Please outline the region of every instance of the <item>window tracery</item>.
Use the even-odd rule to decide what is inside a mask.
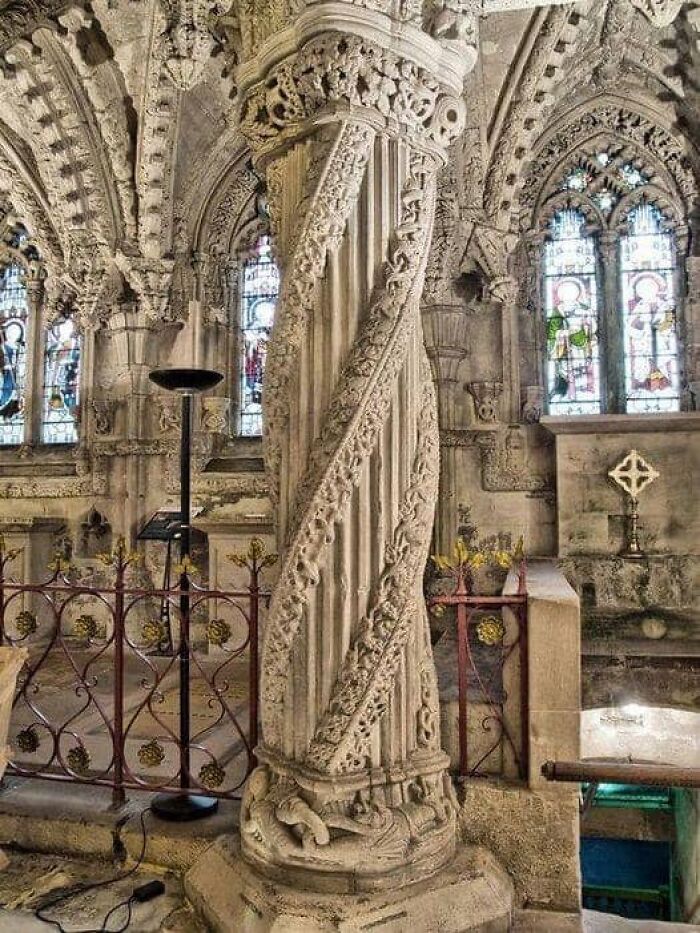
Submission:
[[[600,142],[576,153],[551,173],[540,201],[541,308],[544,320],[544,376],[550,415],[672,411],[680,408],[682,396],[682,354],[678,334],[678,278],[686,230],[671,186],[658,168],[648,162],[630,145],[614,139],[607,144]]]

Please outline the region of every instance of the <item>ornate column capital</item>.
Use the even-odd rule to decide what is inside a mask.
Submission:
[[[460,39],[438,39],[426,33],[416,21],[399,21],[385,12],[346,2],[327,2],[304,9],[290,25],[267,36],[256,48],[255,56],[238,70],[238,80],[243,96],[241,125],[260,163],[274,157],[275,152],[320,123],[354,119],[370,123],[376,130],[401,135],[415,146],[443,156],[447,145],[461,133],[464,123],[464,103],[461,97],[463,78],[476,61],[476,32],[466,30]]]
[[[116,264],[138,296],[145,317],[151,322],[172,321],[172,311],[170,303],[170,296],[174,264],[174,260],[132,257],[118,251],[115,257]]]

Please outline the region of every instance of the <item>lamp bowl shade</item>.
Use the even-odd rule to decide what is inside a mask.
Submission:
[[[223,378],[223,374],[218,371],[194,368],[171,368],[167,369],[155,370],[148,375],[150,379],[161,388],[171,391],[183,393],[193,393],[206,391],[215,387]]]

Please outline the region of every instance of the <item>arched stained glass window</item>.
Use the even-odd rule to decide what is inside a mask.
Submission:
[[[626,411],[631,412],[666,411],[678,410],[680,403],[680,382],[676,314],[674,237],[663,229],[663,217],[657,207],[643,202],[628,214],[629,232],[620,238],[621,297],[625,364]]]
[[[246,436],[256,436],[262,434],[262,387],[268,340],[272,328],[279,289],[279,272],[273,257],[269,236],[261,236],[252,253],[242,264],[240,311],[241,333],[240,434]]]
[[[73,320],[69,315],[57,320],[47,328],[44,359],[44,376],[42,418],[42,441],[47,444],[64,443],[75,443],[79,437],[77,432],[79,403],[80,349],[80,338]]]
[[[27,334],[28,312],[27,293],[22,265],[11,263],[0,268],[0,364],[2,368],[2,383],[0,387],[0,445],[20,445],[24,440]]]
[[[548,410],[551,415],[598,414],[601,408],[600,368],[598,330],[598,292],[596,247],[595,238],[585,232],[586,220],[580,210],[564,209],[555,214],[550,225],[549,237],[545,243],[543,267],[547,364]]]
[[[608,145],[581,149],[568,164],[559,165],[547,183],[549,189],[538,206],[542,220],[536,235],[540,244],[545,230],[540,258],[544,328],[543,351],[548,414],[561,416],[606,413],[642,413],[680,410],[682,397],[682,354],[678,326],[678,287],[679,253],[685,238],[678,238],[681,197],[662,166],[651,163],[643,152],[632,144],[612,139]]]

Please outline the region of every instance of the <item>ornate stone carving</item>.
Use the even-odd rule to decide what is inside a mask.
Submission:
[[[261,685],[263,740],[257,756],[267,767],[244,806],[242,833],[244,855],[265,869],[304,870],[310,885],[315,871],[327,874],[323,885],[341,884],[351,862],[356,887],[380,885],[393,866],[402,866],[403,878],[434,870],[452,853],[454,825],[439,737],[434,671],[420,586],[429,540],[438,482],[438,438],[434,390],[420,332],[419,305],[432,231],[438,166],[463,121],[463,104],[424,67],[362,36],[330,32],[310,40],[247,86],[242,119],[258,167],[265,168],[272,226],[283,270],[282,289],[268,355],[265,387],[266,455],[278,516],[278,534],[282,563],[266,622]],[[342,545],[355,528],[373,537],[371,564]],[[322,339],[334,346],[322,384],[314,357]],[[393,184],[400,196],[384,207],[377,191]],[[396,474],[397,482],[375,488],[376,477]],[[395,686],[403,671],[411,672],[399,698]],[[323,667],[313,675],[308,659],[324,656]],[[357,11],[357,23],[379,21]],[[289,671],[299,669],[300,675],[290,686]],[[371,513],[383,515],[373,528]]]
[[[314,193],[308,211],[287,251],[286,273],[283,277],[275,328],[276,338],[269,347],[266,368],[266,457],[270,474],[273,503],[277,500],[279,477],[281,435],[287,422],[289,399],[287,388],[294,359],[299,348],[306,323],[311,313],[316,286],[324,271],[327,252],[332,243],[342,232],[362,181],[374,135],[368,127],[351,123],[341,126],[330,144],[326,144],[327,163],[320,177],[318,171],[310,171],[308,177],[309,190]],[[267,171],[271,204],[280,201],[282,196],[276,192],[274,165]]]
[[[489,432],[478,436],[477,443],[482,452],[482,485],[485,490],[491,492],[544,492],[549,487],[547,480],[528,469],[525,458],[525,439],[519,429],[511,429],[504,432]]]
[[[160,435],[175,435],[179,434],[180,426],[180,407],[177,399],[165,396],[160,396],[156,398],[157,410],[157,429]]]
[[[247,783],[241,810],[241,835],[246,856],[268,868],[271,863],[284,867],[286,874],[297,868],[312,869],[319,873],[353,875],[355,891],[372,890],[394,884],[392,870],[400,868],[405,872],[412,868],[417,876],[443,855],[442,846],[450,856],[454,850],[454,821],[457,805],[449,778],[443,774],[416,777],[406,782],[402,803],[392,807],[357,790],[353,792],[345,813],[332,804],[324,804],[316,799],[313,786],[306,786],[290,777],[282,777],[265,764],[252,774]]]
[[[537,202],[542,183],[550,176],[552,169],[570,153],[597,133],[611,134],[614,139],[629,140],[643,153],[652,155],[671,174],[679,191],[689,206],[697,191],[697,184],[691,163],[681,141],[675,139],[673,135],[641,114],[611,102],[597,105],[579,114],[549,135],[535,154],[520,196],[520,204],[523,209],[521,229],[531,229],[533,224],[532,212]]]
[[[326,34],[321,38],[309,41],[296,56],[277,65],[262,84],[255,86],[245,101],[242,112],[242,129],[257,149],[263,149],[271,142],[277,146],[279,133],[296,127],[331,106],[372,108],[393,125],[400,126],[425,143],[435,143],[441,147],[448,145],[463,129],[464,107],[455,96],[443,90],[431,75],[411,61],[401,58],[370,41],[356,36]]]
[[[184,91],[189,90],[201,81],[205,66],[214,48],[215,43],[211,28],[214,18],[223,13],[231,3],[224,0],[160,0],[168,23],[163,37],[166,49],[165,56],[165,66],[169,75],[178,87]]]
[[[267,622],[267,639],[262,684],[264,740],[274,748],[281,743],[284,687],[288,674],[291,648],[303,616],[311,585],[318,576],[319,561],[333,527],[347,503],[363,460],[371,451],[385,414],[389,394],[402,363],[410,331],[410,317],[401,323],[400,310],[414,288],[414,280],[428,245],[431,199],[434,192],[434,181],[424,160],[416,157],[403,195],[404,213],[383,277],[385,284],[367,315],[342,379],[334,394],[310,467],[300,484],[289,532],[290,541],[275,590]],[[352,427],[351,437],[346,440],[343,435]]]
[[[539,422],[540,418],[544,411],[544,389],[540,386],[528,386],[526,389],[526,397],[523,404],[522,417],[524,423],[531,424]]]
[[[682,5],[682,0],[631,0],[632,5],[637,9],[641,11],[646,18],[657,28],[664,28],[671,25],[677,17]]]
[[[204,397],[202,400],[202,427],[205,431],[216,434],[230,434],[230,411],[231,399],[222,397]]]
[[[141,308],[147,321],[155,323],[174,320],[169,300],[174,266],[174,260],[158,259],[150,259],[139,257],[130,257],[118,252],[115,258],[117,265],[139,297]]]
[[[491,423],[498,421],[500,413],[500,399],[503,388],[502,382],[470,382],[466,387],[473,397],[476,416],[480,422]]]
[[[114,421],[117,405],[117,399],[93,399],[92,404],[94,419],[94,430],[97,435],[108,435],[114,432]]]

